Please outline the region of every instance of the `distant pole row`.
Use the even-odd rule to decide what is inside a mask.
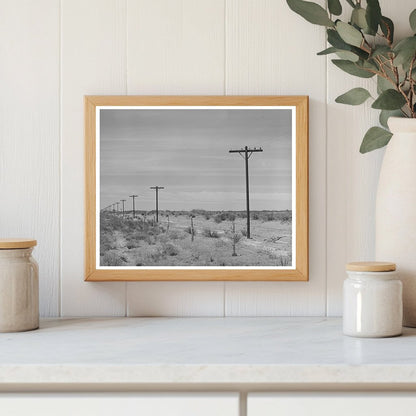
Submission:
[[[121,199],[119,203],[119,201],[109,205],[101,210],[105,211],[120,212],[119,208],[120,202],[122,203],[122,213],[124,218],[125,212],[125,205],[126,199]],[[159,212],[159,190],[164,189],[166,189],[164,187],[160,186],[155,186],[153,187],[148,188],[150,189],[154,189],[156,198],[155,197],[156,209],[156,222],[158,222]],[[132,211],[133,217],[134,219],[136,215],[135,198],[138,198],[139,195],[138,195],[132,194],[134,195],[129,195],[129,198],[132,198]]]
[[[247,238],[250,239],[251,238],[250,227],[250,207],[249,184],[249,159],[253,153],[263,152],[262,147],[258,148],[256,147],[252,148],[245,146],[239,149],[233,149],[229,150],[229,153],[237,153],[244,159],[245,165],[245,172],[246,194],[246,207],[247,229]],[[161,186],[154,186],[149,188],[155,190],[156,222],[158,222],[159,212],[159,190],[163,190],[165,188]],[[115,211],[115,206],[117,206],[116,211],[119,211],[119,206],[120,202],[115,202],[102,210],[109,210]],[[134,194],[129,196],[132,200],[133,214],[133,218],[135,218],[135,199],[139,196]],[[124,217],[124,202],[127,200],[121,200],[122,204],[123,215]]]

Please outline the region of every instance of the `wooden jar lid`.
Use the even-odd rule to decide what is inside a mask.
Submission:
[[[387,272],[396,270],[396,264],[389,262],[351,262],[346,265],[346,271],[369,272]]]
[[[37,241],[32,239],[21,239],[15,238],[17,239],[0,239],[0,249],[23,249],[33,247],[37,245]]]

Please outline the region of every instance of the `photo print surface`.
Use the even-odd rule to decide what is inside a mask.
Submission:
[[[294,268],[295,236],[293,212],[295,205],[294,163],[295,141],[295,109],[286,107],[222,107],[198,108],[100,107],[97,119],[97,222],[97,267],[150,269],[159,268]]]

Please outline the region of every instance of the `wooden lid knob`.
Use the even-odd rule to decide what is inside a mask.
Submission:
[[[387,272],[396,270],[396,264],[389,262],[351,262],[346,265],[346,271],[369,272]]]
[[[33,239],[19,239],[15,238],[17,239],[0,239],[0,249],[21,249],[33,247],[37,245],[37,241]]]

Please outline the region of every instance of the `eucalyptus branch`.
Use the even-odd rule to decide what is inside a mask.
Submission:
[[[362,68],[357,65],[357,68],[359,68],[370,73],[374,75],[376,75],[384,77],[382,73],[378,71],[374,70],[370,68]]]
[[[409,105],[411,113],[412,118],[416,117],[413,104],[415,91],[414,88],[414,80],[412,74],[414,66],[416,59],[416,55],[415,53],[411,62],[408,73],[410,86],[409,93]]]
[[[410,114],[412,118],[414,116],[414,114],[411,102],[410,102],[408,94],[407,95],[405,91],[403,91],[403,86],[404,82],[401,82],[398,87],[398,91],[401,93],[404,98],[406,102],[406,104],[409,108]]]
[[[367,79],[377,76],[378,95],[371,106],[375,109],[381,110],[380,123],[383,127],[375,126],[371,127],[364,137],[360,150],[364,153],[386,145],[391,136],[387,126],[387,119],[390,114],[400,114],[404,117],[411,117],[416,118],[416,75],[412,75],[416,67],[416,37],[412,36],[394,40],[394,23],[381,12],[379,0],[328,0],[327,5],[330,13],[313,0],[286,0],[290,8],[311,23],[327,27],[328,41],[331,46],[319,55],[335,53],[342,59],[336,59],[332,62],[340,69],[353,76]],[[351,105],[361,105],[372,96],[366,88],[357,87],[350,90],[336,98],[336,102]],[[349,19],[342,19],[342,2],[349,3],[351,15]],[[409,21],[412,31],[416,33],[416,9],[410,14]],[[337,20],[335,24],[332,17]]]
[[[363,34],[363,36],[364,44],[368,46],[369,50],[365,50],[364,48],[364,50],[370,54],[371,54],[371,52],[373,49],[373,47],[371,46],[367,40]]]
[[[382,77],[387,80],[393,85],[396,90],[397,88],[397,82],[390,77],[386,72],[384,68],[384,67],[386,64],[390,64],[389,67],[390,71],[394,72],[394,68],[396,68],[391,66],[390,60],[386,59],[387,60],[383,62],[381,58],[382,58],[381,54],[380,56],[376,57],[376,59],[379,58],[378,61],[380,63],[380,67],[382,71]]]
[[[396,78],[396,87],[400,86],[399,85],[399,81],[400,79],[398,69],[394,64],[394,61],[393,63],[394,58],[390,58],[391,66],[393,72]]]
[[[387,35],[386,35],[382,32],[377,32],[375,36],[378,36],[386,40],[387,43],[389,47],[392,47],[392,42],[390,40],[391,35],[391,31],[390,27],[386,24],[387,28]]]

